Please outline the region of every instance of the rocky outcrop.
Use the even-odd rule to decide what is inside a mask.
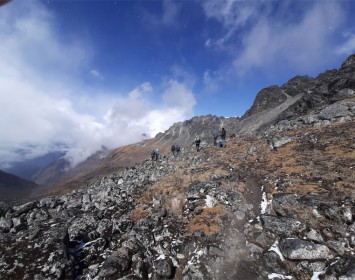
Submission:
[[[243,135],[253,133],[257,131],[268,131],[270,127],[281,130],[297,128],[312,125],[325,125],[331,122],[355,120],[354,107],[355,78],[354,69],[355,69],[354,56],[350,56],[342,65],[339,69],[326,71],[314,79],[306,76],[302,77],[295,77],[280,87],[274,86],[261,90],[258,94],[252,106],[243,116],[237,128],[237,133]]]

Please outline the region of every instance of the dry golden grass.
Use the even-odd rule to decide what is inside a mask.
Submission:
[[[325,223],[325,219],[319,216],[317,216],[313,213],[313,209],[311,206],[307,206],[303,205],[295,206],[291,207],[286,205],[283,206],[283,209],[288,213],[292,213],[297,220],[303,221],[309,225],[314,228],[318,228],[322,226],[325,226],[324,221]]]
[[[225,214],[226,216],[225,207],[219,204],[215,207],[211,208],[203,208],[202,212],[198,215],[191,219],[186,227],[185,236],[191,236],[194,232],[199,231],[203,231],[207,236],[211,236],[219,233],[221,230],[222,219]]]
[[[300,195],[304,195],[313,192],[321,192],[325,190],[317,184],[307,183],[304,184],[294,185],[287,187],[287,191],[290,192],[296,193]]]
[[[143,209],[146,207],[142,206],[140,206],[138,207],[131,212],[131,219],[136,222],[137,221],[139,220],[147,217],[151,215],[150,214],[147,210]]]

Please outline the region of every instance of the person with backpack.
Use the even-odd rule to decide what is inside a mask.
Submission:
[[[159,151],[157,147],[154,152],[155,156],[155,161],[158,161],[159,155]]]
[[[221,138],[224,142],[225,141],[226,135],[226,129],[225,131],[224,127],[222,127],[221,134]]]
[[[171,151],[175,157],[176,154],[176,149],[175,145],[172,145],[171,150]]]
[[[180,146],[178,145],[176,145],[175,149],[176,151],[177,156],[181,150]]]
[[[195,138],[194,142],[192,143],[196,145],[196,150],[199,151],[200,149],[200,145],[201,141],[198,135],[195,137]]]

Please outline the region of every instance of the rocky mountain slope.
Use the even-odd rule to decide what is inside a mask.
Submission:
[[[249,112],[240,121],[210,116],[200,117],[178,124],[154,138],[116,150],[100,160],[95,159],[95,167],[76,176],[74,185],[70,178],[58,188],[51,188],[45,196],[21,205],[0,204],[0,279],[182,279],[186,280],[211,279],[310,279],[314,280],[355,279],[355,128],[355,56],[351,56],[340,69],[324,73],[315,79],[298,77],[280,88],[289,90],[286,97],[265,99],[263,95],[257,99]],[[221,125],[228,128],[227,146],[223,148],[211,145],[210,130]],[[170,144],[190,139],[181,153],[175,157],[169,152]],[[199,152],[190,145],[195,133],[202,135],[205,140]],[[163,156],[157,161],[147,160],[150,150],[158,144]],[[303,91],[303,81],[312,81],[310,87]],[[241,122],[254,128],[242,132]],[[121,162],[130,163],[128,168],[117,168]],[[261,111],[269,122],[260,122]],[[320,79],[327,82],[323,86],[317,84]],[[274,87],[275,96],[280,90]],[[230,132],[235,128],[235,136]]]
[[[17,206],[1,204],[0,211],[1,244],[0,273],[2,279],[240,279],[312,279],[352,279],[355,275],[355,225],[354,221],[355,207],[354,145],[355,121],[333,123],[326,126],[305,128],[229,139],[227,148],[209,146],[197,152],[193,149],[186,149],[177,157],[169,155],[156,162],[148,160],[122,171],[110,175],[67,194],[49,197]]]
[[[35,183],[31,181],[23,179],[19,177],[0,170],[0,201],[9,201],[16,200],[20,197],[27,197],[31,195],[35,190],[39,189],[39,186]]]
[[[213,142],[213,130],[219,130],[223,126],[230,132],[235,131],[236,125],[238,118],[226,118],[209,115],[205,116],[195,117],[189,120],[175,124],[163,133],[159,133],[156,137],[133,144],[118,148],[112,151],[104,150],[97,153],[91,156],[85,161],[79,164],[73,168],[69,168],[69,162],[64,159],[57,160],[45,168],[39,171],[32,179],[39,184],[57,186],[53,189],[61,189],[64,185],[68,188],[70,186],[74,188],[82,183],[111,173],[116,170],[121,169],[128,166],[132,166],[150,157],[152,149],[158,148],[162,154],[166,154],[170,152],[171,145],[177,144],[183,147],[191,147],[193,141],[196,135],[199,135],[203,141],[203,145]]]
[[[328,122],[333,120],[331,119],[342,117],[346,118],[353,114],[352,109],[352,102],[351,98],[354,98],[355,78],[355,55],[352,55],[343,63],[339,69],[326,71],[315,78],[305,77],[295,77],[282,86],[272,86],[259,92],[252,106],[244,115],[238,124],[237,131],[240,135],[249,134],[258,131],[265,131],[272,125],[278,124],[285,125],[288,121],[292,121],[293,126],[299,127],[310,122],[317,122],[318,117]],[[350,98],[350,101],[343,101]]]
[[[249,135],[256,132],[267,132],[271,127],[282,130],[317,124],[321,125],[340,120],[351,120],[354,113],[353,103],[355,84],[355,55],[352,55],[343,63],[339,69],[327,71],[314,78],[303,76],[295,77],[280,87],[272,86],[259,91],[251,108],[240,118],[231,118],[217,117],[212,115],[196,117],[186,121],[175,124],[165,132],[158,134],[155,138],[143,141],[139,143],[116,149],[103,158],[93,156],[73,169],[67,169],[68,163],[62,160],[56,162],[44,169],[32,179],[42,185],[76,186],[99,175],[109,174],[113,171],[126,166],[131,166],[147,158],[153,148],[158,148],[164,153],[168,153],[172,144],[178,144],[183,147],[190,147],[196,134],[204,140],[204,145],[213,143],[212,131],[225,127],[229,135]]]

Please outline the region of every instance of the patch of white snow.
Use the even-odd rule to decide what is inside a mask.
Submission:
[[[284,261],[285,259],[281,252],[279,248],[279,245],[278,240],[276,240],[273,245],[272,245],[268,251],[273,251],[280,257],[281,261]]]
[[[281,274],[273,273],[268,275],[268,279],[273,279],[277,278],[278,280],[280,279],[284,280],[288,279],[292,279],[292,276],[285,276]]]
[[[213,208],[216,204],[217,202],[215,198],[209,195],[206,195],[206,200],[205,198],[206,204],[206,206],[209,208]]]
[[[313,272],[313,274],[310,280],[319,280],[319,276],[325,272],[323,271],[319,272]]]

